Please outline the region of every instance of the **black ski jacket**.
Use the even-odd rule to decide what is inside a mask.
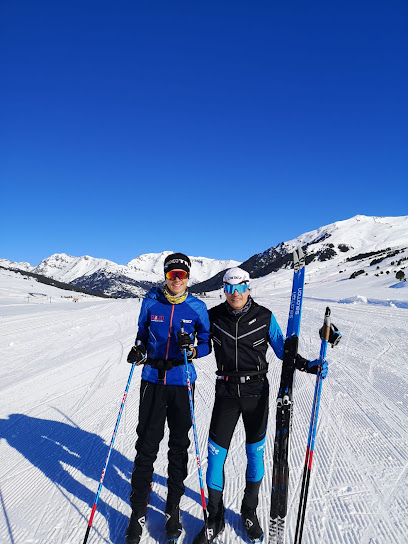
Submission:
[[[268,309],[259,305],[252,300],[250,310],[238,316],[232,315],[228,310],[225,302],[209,310],[210,326],[217,366],[217,376],[246,376],[267,374],[268,368],[266,357],[268,342],[279,359],[283,359],[285,338],[272,312]],[[306,368],[308,361],[299,355],[296,356],[296,369],[316,373]]]
[[[217,372],[218,376],[237,375],[249,375],[259,373],[265,374],[268,369],[266,358],[268,343],[272,346],[277,356],[282,360],[284,348],[284,338],[280,328],[272,312],[266,308],[252,301],[250,309],[246,312],[238,316],[232,315],[228,310],[225,302],[209,310],[210,326],[217,365]]]

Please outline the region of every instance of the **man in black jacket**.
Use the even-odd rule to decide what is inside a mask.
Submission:
[[[212,542],[225,527],[223,502],[224,466],[232,436],[239,418],[242,414],[246,437],[247,470],[246,475],[246,486],[241,508],[241,516],[251,542],[262,542],[263,532],[257,517],[258,493],[264,473],[263,459],[269,404],[269,385],[267,377],[268,365],[266,358],[268,342],[279,359],[283,359],[284,349],[284,338],[280,328],[272,312],[266,308],[255,303],[250,296],[249,285],[249,273],[239,268],[232,268],[226,272],[223,278],[226,301],[209,311],[211,331],[217,366],[217,377],[215,399],[209,433],[207,483],[209,499],[208,504],[208,542]],[[296,361],[296,369],[316,374],[318,361],[309,361],[297,354]],[[207,544],[204,527],[194,540],[193,544]],[[322,367],[322,377],[327,375],[327,361]]]

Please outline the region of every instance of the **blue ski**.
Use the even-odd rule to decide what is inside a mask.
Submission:
[[[294,272],[284,355],[281,376],[281,380],[277,399],[276,422],[276,428],[274,446],[272,484],[269,532],[269,544],[285,544],[285,523],[287,511],[289,472],[289,438],[291,427],[293,375],[295,368],[295,361],[297,353],[303,296],[305,265],[305,260],[303,251],[299,248],[293,252],[294,266]]]

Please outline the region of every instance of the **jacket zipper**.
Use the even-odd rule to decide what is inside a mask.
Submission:
[[[240,316],[237,321],[236,324],[236,334],[235,338],[236,356],[236,370],[238,373],[238,326],[239,322],[242,317],[243,316]]]
[[[236,324],[236,335],[235,339],[236,353],[236,370],[238,373],[238,325],[240,320],[242,316],[240,316],[237,321]],[[240,397],[240,386],[241,385],[237,384],[237,389],[238,397]]]
[[[171,315],[170,320],[169,330],[167,343],[166,354],[165,360],[169,359],[168,358],[169,349],[170,343],[171,333],[172,323],[174,311],[174,305],[172,305]]]

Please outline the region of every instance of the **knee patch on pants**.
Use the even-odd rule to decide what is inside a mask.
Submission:
[[[263,478],[264,474],[264,463],[263,459],[265,446],[265,437],[261,441],[251,444],[246,444],[246,451],[248,464],[247,465],[247,470],[246,477],[247,481],[255,482],[259,481]]]
[[[206,478],[207,486],[210,488],[221,491],[223,490],[224,479],[223,475],[224,465],[226,459],[227,453],[227,449],[223,448],[214,442],[210,438],[208,441],[208,466]]]

